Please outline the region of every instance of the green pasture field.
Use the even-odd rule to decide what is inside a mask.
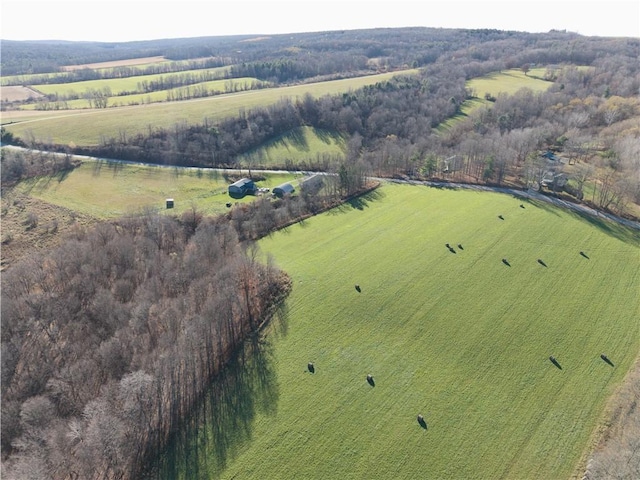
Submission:
[[[170,102],[109,109],[97,109],[86,111],[71,110],[34,112],[30,111],[13,111],[3,112],[3,126],[15,135],[22,138],[34,137],[59,144],[92,145],[100,144],[101,138],[118,138],[121,131],[131,135],[144,132],[153,127],[170,127],[179,122],[200,123],[207,119],[213,121],[236,115],[242,110],[271,105],[284,98],[296,99],[301,98],[307,93],[317,97],[329,94],[337,94],[385,81],[394,76],[415,73],[416,69],[346,79],[242,92],[179,102]]]
[[[478,97],[484,98],[485,93],[489,93],[495,97],[502,93],[512,95],[522,88],[528,88],[535,92],[541,92],[547,90],[553,83],[532,75],[525,75],[520,69],[513,69],[486,75],[481,77],[472,79],[467,82],[467,88],[475,92]]]
[[[275,322],[265,336],[269,346],[254,369],[225,384],[215,397],[212,423],[198,445],[179,458],[190,463],[184,477],[258,479],[567,479],[576,474],[604,417],[605,404],[639,354],[640,238],[636,232],[533,201],[525,201],[506,194],[400,185],[387,185],[342,207],[304,221],[260,241],[260,250],[291,276],[294,288],[288,299],[286,321]],[[423,414],[428,428],[420,427],[416,415]],[[609,356],[614,367],[600,359],[602,352]],[[314,362],[315,374],[307,372],[307,362]],[[366,375],[372,373],[375,386],[368,385]],[[553,354],[561,369],[548,359]],[[444,247],[449,242],[456,254]]]
[[[553,83],[542,79],[545,69],[540,68],[530,72],[526,75],[519,69],[512,69],[500,72],[493,73],[480,77],[469,80],[466,85],[467,89],[471,90],[479,98],[474,98],[463,102],[461,106],[461,113],[441,123],[437,128],[441,131],[448,129],[461,119],[466,117],[473,111],[480,107],[489,105],[492,103],[484,99],[486,92],[495,97],[501,94],[505,94],[512,95],[522,88],[528,88],[535,92],[542,92],[549,88]]]
[[[315,161],[324,155],[337,156],[344,156],[346,147],[344,138],[335,134],[310,127],[302,127],[293,130],[249,153],[238,158],[241,165],[258,165],[267,167],[276,166],[283,166],[287,164],[299,165],[303,162]]]
[[[467,100],[463,101],[460,107],[460,113],[457,114],[440,123],[436,128],[437,131],[442,132],[447,130],[457,123],[459,121],[467,117],[471,113],[480,107],[487,106],[491,105],[491,102],[482,98],[472,98]]]
[[[147,93],[142,93],[126,95],[114,95],[108,98],[108,107],[116,107],[146,104],[166,101],[171,94],[175,100],[180,94],[187,95],[197,89],[205,89],[209,92],[219,92],[220,95],[229,89],[248,90],[253,85],[268,85],[268,82],[264,82],[256,78],[248,77],[237,78],[197,83],[192,85],[163,90]],[[75,109],[87,109],[91,108],[88,99],[83,99],[71,100],[64,102],[55,102],[60,108]],[[22,110],[35,110],[39,104],[31,103],[21,107]]]
[[[70,71],[86,68],[102,72],[108,72],[125,67],[134,71],[136,70],[141,71],[149,67],[169,64],[188,67],[190,61],[179,61],[163,60],[162,57],[147,57],[134,59],[111,61],[89,64],[61,67],[65,71],[39,74],[27,74],[13,75],[0,77],[0,85],[30,85],[43,79],[49,79],[64,78],[68,75]]]
[[[208,69],[146,75],[141,75],[122,78],[94,80],[66,83],[38,85],[31,87],[46,95],[56,94],[62,96],[78,95],[81,97],[87,92],[91,90],[101,90],[105,88],[109,88],[114,96],[124,92],[140,92],[139,84],[146,81],[150,82],[162,79],[166,81],[184,75],[191,74],[196,75],[206,73],[218,74],[222,75],[228,71],[228,67],[217,67]]]
[[[56,78],[54,77],[59,76],[63,74],[51,73],[44,73],[42,74],[26,74],[22,75],[0,76],[0,86],[19,85],[29,85],[41,79]]]
[[[225,179],[224,172],[209,169],[150,166],[101,161],[85,161],[82,165],[67,174],[27,180],[20,183],[16,188],[18,192],[28,194],[35,198],[101,219],[114,218],[147,210],[165,210],[165,202],[167,198],[174,198],[175,207],[165,212],[173,214],[180,214],[194,207],[202,214],[213,215],[229,211],[225,203],[250,202],[255,200],[256,196],[247,196],[241,199],[232,199],[228,194],[228,185],[233,181]],[[288,174],[264,174],[266,180],[255,183],[261,188],[272,188],[286,182],[294,182],[302,175]]]

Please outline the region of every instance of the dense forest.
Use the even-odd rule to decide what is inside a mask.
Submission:
[[[56,249],[23,260],[2,273],[2,473],[9,478],[136,478],[148,467],[246,339],[251,338],[275,313],[291,287],[286,274],[258,261],[249,243],[288,223],[313,214],[372,186],[368,177],[423,179],[539,188],[551,167],[541,152],[560,152],[573,166],[568,184],[549,183],[549,190],[621,215],[630,215],[630,204],[640,204],[640,100],[640,39],[595,38],[557,31],[540,34],[498,31],[412,28],[308,33],[262,37],[215,37],[122,43],[24,42],[2,41],[2,75],[42,74],[41,83],[228,66],[227,78],[248,76],[279,84],[413,67],[419,72],[339,95],[286,100],[219,121],[150,129],[145,134],[107,138],[96,148],[74,148],[18,139],[3,130],[2,142],[65,152],[65,157],[40,166],[19,153],[2,153],[3,186],[42,172],[72,168],[72,153],[171,165],[233,168],[264,143],[305,125],[342,135],[348,139],[345,155],[316,159],[301,167],[333,173],[324,198],[300,197],[275,201],[261,200],[219,218],[203,218],[194,210],[176,218],[147,213],[77,230]],[[544,67],[551,88],[540,94],[524,88],[513,95],[491,96],[467,89],[467,80],[517,67],[526,73],[533,66]],[[63,66],[156,55],[181,62],[151,67],[121,67],[107,72],[85,68],[66,72]],[[465,101],[484,98],[488,103],[468,114],[461,112]],[[459,120],[448,129],[441,126],[451,117]],[[550,171],[561,175],[564,166],[555,164]]]
[[[165,73],[173,71],[231,65],[236,76],[255,76],[263,80],[285,82],[330,74],[348,73],[372,67],[379,68],[420,67],[445,59],[451,60],[465,54],[474,64],[496,59],[508,68],[520,66],[523,62],[558,63],[563,61],[581,65],[590,65],[596,58],[613,51],[625,55],[634,54],[634,40],[583,37],[577,34],[557,31],[541,34],[483,29],[473,30],[418,28],[376,29],[305,33],[253,37],[249,36],[210,37],[118,43],[71,42],[22,42],[1,40],[3,77],[43,73],[44,83],[49,78],[61,81],[54,74],[58,73],[69,81],[75,81],[131,75],[132,71],[118,68],[141,68],[140,74]],[[69,71],[63,67],[150,56],[161,56],[176,62],[146,67],[120,67],[111,71],[105,71],[87,68]]]

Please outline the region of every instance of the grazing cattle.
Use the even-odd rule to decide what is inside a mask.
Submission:
[[[309,362],[308,365],[308,371],[311,373],[315,373],[315,367],[313,363],[311,362]]]
[[[504,264],[510,267],[511,266],[509,262],[506,258],[503,258],[502,261]]]
[[[613,367],[614,365],[612,361],[604,354],[601,354],[600,356],[602,360],[606,362],[608,364]]]
[[[502,220],[504,220],[504,217],[501,215],[499,215],[498,218]]]
[[[375,386],[375,382],[371,374],[368,374],[367,377],[367,381],[371,386]]]
[[[562,369],[561,365],[559,363],[555,357],[554,356],[550,356],[549,359],[558,369]]]
[[[537,262],[541,265],[545,267],[547,267],[546,263],[541,259],[538,259]]]
[[[418,413],[417,420],[418,422],[422,428],[426,429],[427,427],[426,421],[424,419],[423,415],[419,414]]]
[[[356,283],[355,288],[358,292],[361,292],[361,288],[358,283],[357,285]]]
[[[460,250],[464,250],[463,246],[460,244],[457,245]]]
[[[589,257],[585,252],[581,251],[580,250],[580,255],[587,259],[589,259]]]
[[[520,204],[520,208],[524,209],[526,207],[522,204]]]

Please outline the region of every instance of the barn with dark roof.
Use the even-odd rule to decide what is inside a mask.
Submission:
[[[234,198],[241,198],[248,194],[255,194],[257,190],[255,183],[251,179],[247,178],[243,178],[228,186],[228,191],[229,195]]]

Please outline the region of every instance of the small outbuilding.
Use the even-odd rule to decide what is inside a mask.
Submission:
[[[281,198],[285,197],[284,196],[293,194],[295,191],[295,189],[292,184],[288,183],[285,183],[273,188],[272,192],[274,196]]]
[[[252,179],[247,178],[243,178],[228,186],[228,191],[229,195],[233,198],[241,198],[248,194],[254,195],[258,189]]]
[[[166,201],[166,209],[170,209],[174,208],[174,199],[172,198],[167,198]]]

